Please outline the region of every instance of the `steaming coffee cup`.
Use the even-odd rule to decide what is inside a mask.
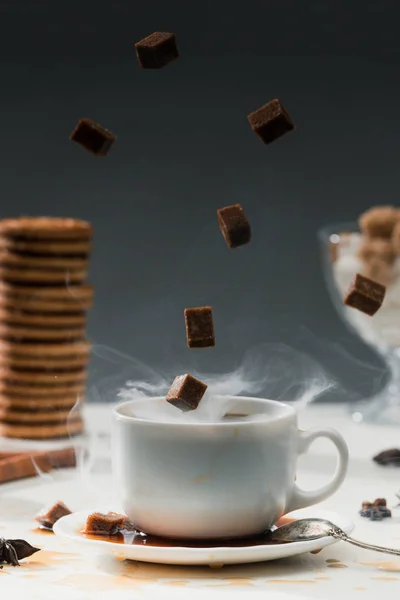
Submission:
[[[116,488],[123,510],[140,530],[153,535],[171,538],[211,539],[243,537],[255,535],[267,530],[284,514],[318,503],[333,494],[340,486],[345,478],[348,462],[348,449],[342,436],[333,429],[298,430],[296,410],[288,404],[255,398],[232,397],[233,405],[225,418],[215,423],[179,421],[179,412],[176,422],[159,422],[135,417],[135,400],[121,403],[113,410],[113,466]],[[306,452],[316,438],[328,438],[336,447],[338,454],[336,470],[330,482],[315,491],[303,491],[295,482],[298,456]],[[159,402],[161,398],[149,398],[145,402]]]

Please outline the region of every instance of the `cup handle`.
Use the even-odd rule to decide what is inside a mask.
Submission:
[[[329,429],[319,429],[307,431],[299,431],[298,455],[306,453],[313,442],[318,438],[326,438],[332,441],[338,452],[338,458],[335,472],[331,481],[324,486],[315,491],[305,491],[301,489],[295,484],[292,495],[286,508],[286,513],[313,505],[325,499],[330,496],[340,487],[344,480],[347,472],[349,453],[347,445],[343,437],[336,430],[328,428]]]

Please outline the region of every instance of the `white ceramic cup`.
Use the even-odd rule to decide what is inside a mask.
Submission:
[[[113,410],[113,440],[112,455],[116,489],[123,509],[140,530],[153,535],[174,538],[208,539],[241,537],[258,534],[268,529],[284,514],[320,502],[334,493],[340,486],[345,478],[348,462],[348,449],[342,436],[333,429],[298,430],[297,415],[292,406],[278,402],[255,398],[235,397],[230,413],[258,416],[247,420],[233,417],[218,423],[159,422],[135,418],[135,401],[124,402]],[[305,453],[316,438],[329,438],[337,448],[338,456],[336,470],[330,482],[316,491],[302,491],[295,483],[298,456]],[[160,398],[149,398],[148,402],[159,402]]]

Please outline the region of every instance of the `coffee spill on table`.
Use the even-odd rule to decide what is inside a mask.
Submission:
[[[272,580],[267,580],[266,583],[275,585],[276,584],[280,584],[301,585],[313,585],[317,583],[316,581],[312,580],[288,580],[290,579],[284,580],[285,579],[279,580],[274,580],[270,579]]]
[[[59,565],[61,561],[75,562],[81,560],[81,557],[77,554],[57,552],[55,551],[47,551],[41,550],[25,560],[21,565],[22,568],[31,568],[34,566],[50,566]]]
[[[348,566],[343,564],[337,563],[333,563],[335,564],[331,564],[327,565],[327,568],[336,569],[348,568]]]
[[[379,570],[391,572],[399,572],[400,574],[400,561],[376,561],[370,562],[372,561],[358,561],[358,565],[359,564],[366,566],[373,566],[377,568]]]
[[[117,576],[98,574],[94,575],[91,573],[81,573],[69,575],[55,582],[57,585],[68,586],[79,589],[79,591],[90,592],[95,592],[114,591],[117,589],[128,589],[132,590],[132,586],[139,587],[146,585],[145,581],[122,576]]]
[[[41,535],[45,535],[47,536],[49,535],[54,536],[54,534],[53,530],[45,527],[35,527],[32,531],[32,533]]]

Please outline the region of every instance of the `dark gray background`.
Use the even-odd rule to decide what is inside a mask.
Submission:
[[[346,330],[333,309],[322,278],[316,231],[322,225],[356,218],[360,212],[377,203],[397,203],[399,195],[400,118],[400,48],[396,2],[349,0],[268,2],[251,0],[236,5],[228,0],[57,1],[11,0],[0,3],[1,111],[1,216],[45,214],[82,217],[95,225],[95,247],[91,265],[91,279],[96,289],[96,304],[90,315],[89,332],[92,341],[133,356],[154,367],[176,375],[177,365],[219,371],[234,369],[247,348],[259,342],[284,342],[313,354],[343,385],[340,399],[370,393],[384,367],[377,356]],[[297,131],[267,147],[251,132],[246,115],[275,96],[281,99],[297,124]],[[132,44],[157,29],[176,32],[181,54],[180,60],[159,71],[140,70]],[[213,304],[218,348],[193,354],[185,346],[183,307]],[[216,208],[238,202],[242,203],[253,228],[253,242],[248,246],[229,252],[216,225]],[[119,139],[106,159],[96,158],[67,139],[77,121],[88,116],[117,134]],[[117,362],[109,368],[94,358],[93,373],[97,379],[106,372],[119,374]]]

